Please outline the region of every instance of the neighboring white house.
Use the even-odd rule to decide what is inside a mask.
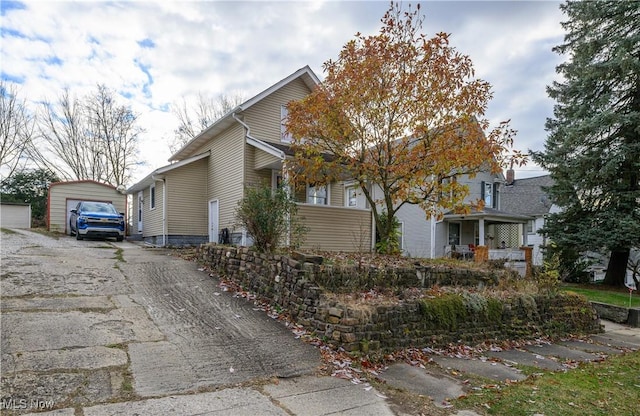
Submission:
[[[125,214],[126,220],[127,208],[127,197],[124,193],[124,189],[120,190],[111,185],[89,180],[50,183],[49,189],[47,215],[47,222],[49,231],[69,234],[69,225],[70,211],[75,208],[79,201],[95,201],[112,203],[118,211]]]
[[[457,178],[458,182],[469,187],[469,194],[464,200],[470,204],[478,200],[484,200],[486,206],[482,211],[474,210],[467,214],[444,213],[442,219],[428,218],[421,206],[406,204],[399,209],[396,216],[400,224],[402,253],[407,257],[432,258],[450,256],[452,252],[456,252],[467,258],[471,258],[476,246],[486,246],[491,249],[498,249],[502,240],[498,238],[500,227],[505,226],[513,226],[517,229],[523,229],[531,217],[512,212],[502,207],[501,196],[505,180],[504,175],[485,172],[479,172],[475,177],[471,178],[467,175],[462,175]],[[505,245],[510,248],[519,248],[517,241]],[[374,193],[376,197],[382,196]]]
[[[31,205],[26,203],[0,202],[0,226],[3,228],[31,228]]]
[[[546,218],[549,214],[559,212],[559,207],[551,203],[551,202],[544,188],[551,186],[553,182],[550,175],[546,175],[521,179],[516,179],[511,172],[507,174],[508,179],[502,190],[502,205],[505,210],[516,213],[533,217],[528,223],[524,233],[520,230],[508,230],[512,236],[517,236],[518,240],[518,244],[522,244],[525,238],[528,245],[533,246],[533,265],[543,265],[543,249],[547,243],[546,238],[537,232],[545,225]]]

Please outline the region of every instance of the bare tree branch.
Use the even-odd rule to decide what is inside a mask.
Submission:
[[[113,92],[103,85],[98,85],[95,92],[81,99],[71,97],[69,91],[65,90],[55,104],[44,102],[40,114],[40,140],[38,144],[39,150],[33,152],[33,158],[39,166],[51,169],[67,180],[91,179],[116,186],[125,184],[132,178],[132,170],[137,163],[137,146],[139,135],[143,130],[137,126],[138,116],[127,107],[116,102]]]
[[[15,85],[9,84],[3,80],[0,81],[0,171],[4,177],[10,177],[25,160],[25,151],[30,144],[34,133],[34,119],[26,107],[25,101],[18,98],[18,91]]]
[[[231,95],[220,94],[216,97],[208,96],[199,91],[195,104],[191,106],[187,103],[187,99],[183,96],[181,102],[173,104],[172,112],[178,120],[179,124],[178,128],[174,132],[174,141],[169,145],[171,153],[175,153],[215,121],[240,104],[244,101],[241,93],[235,93]]]

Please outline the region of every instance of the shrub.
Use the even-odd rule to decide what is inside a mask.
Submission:
[[[535,275],[536,282],[540,291],[551,293],[555,293],[559,284],[560,272],[560,257],[558,253],[553,253],[548,259],[544,261],[544,268]]]
[[[240,226],[244,227],[253,238],[255,248],[260,252],[271,253],[288,238],[288,245],[294,247],[299,246],[306,231],[305,227],[297,219],[297,206],[285,188],[272,189],[267,183],[257,186],[246,186],[245,191],[245,196],[238,204],[236,211],[236,219]]]

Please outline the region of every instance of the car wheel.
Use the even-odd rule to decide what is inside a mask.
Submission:
[[[124,237],[122,236],[117,236],[116,239],[118,242],[122,242],[124,239]]]

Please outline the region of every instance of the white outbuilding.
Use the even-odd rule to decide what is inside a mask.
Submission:
[[[51,183],[49,188],[47,218],[48,227],[49,231],[69,234],[69,225],[70,211],[75,208],[79,201],[87,201],[108,202],[113,204],[118,211],[125,214],[125,222],[128,223],[127,218],[127,197],[124,189],[119,189],[109,184],[106,184],[91,180],[81,180],[77,181],[72,181]]]
[[[31,205],[27,203],[1,202],[0,205],[0,226],[3,228],[31,228]]]

